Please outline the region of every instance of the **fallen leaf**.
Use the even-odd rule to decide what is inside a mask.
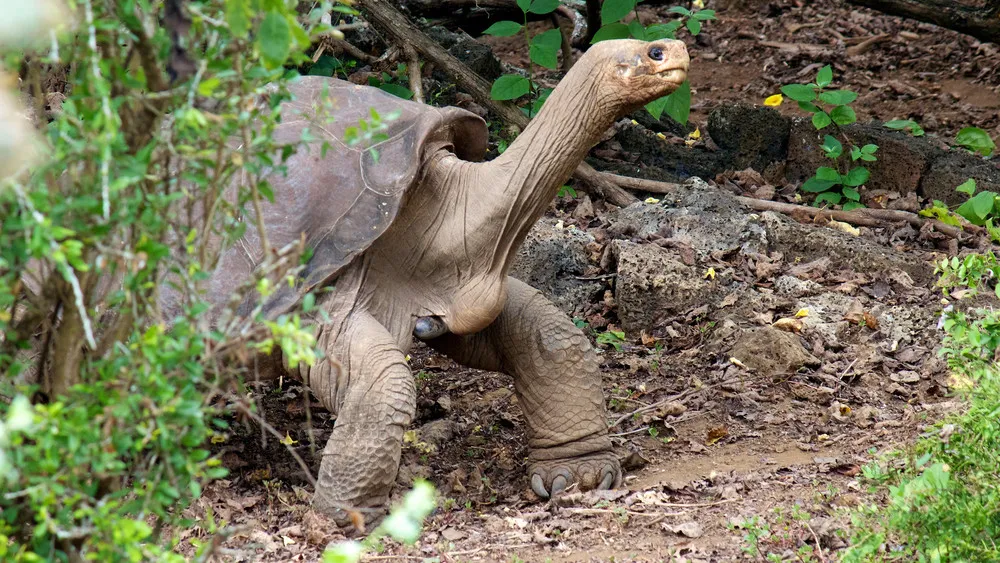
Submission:
[[[800,319],[786,317],[779,319],[772,324],[774,328],[788,332],[795,333],[800,333],[803,327],[803,323]]]
[[[734,291],[725,296],[718,306],[720,308],[724,308],[735,304],[739,297],[738,292]]]
[[[660,524],[665,531],[691,538],[698,538],[703,534],[702,527],[697,522],[692,521],[674,525],[665,522]]]
[[[748,369],[746,365],[738,359],[734,357],[730,357],[729,359],[730,363],[734,365],[743,369]]]
[[[449,527],[441,531],[441,535],[445,540],[454,542],[464,538],[468,535],[466,533],[453,527]]]
[[[853,226],[848,223],[834,220],[830,220],[828,225],[839,231],[849,234],[853,236],[860,236],[861,233],[859,229]]]
[[[863,312],[863,318],[864,322],[867,327],[872,330],[878,330],[879,324],[876,318],[872,314],[868,312]]]
[[[647,347],[653,347],[659,339],[650,335],[643,329],[640,334],[640,338],[643,345]]]
[[[728,436],[728,429],[724,426],[714,428],[710,429],[707,436],[706,445],[712,445],[716,443],[720,440]]]
[[[809,316],[809,309],[807,308],[801,308],[794,314],[795,318],[803,318]]]

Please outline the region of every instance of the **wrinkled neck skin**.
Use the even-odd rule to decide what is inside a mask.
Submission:
[[[367,308],[407,347],[416,316],[440,315],[452,333],[469,334],[483,329],[500,314],[506,297],[506,277],[517,251],[531,227],[542,216],[559,189],[622,110],[602,92],[600,75],[586,56],[579,61],[546,101],[540,113],[502,155],[490,162],[474,163],[461,160],[449,151],[440,149],[429,156],[420,186],[410,193],[391,229],[372,246],[363,293]]]

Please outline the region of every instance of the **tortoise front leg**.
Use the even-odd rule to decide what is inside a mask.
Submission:
[[[334,428],[323,453],[313,505],[318,510],[342,522],[347,515],[340,509],[344,506],[382,509],[387,504],[399,467],[403,434],[414,416],[416,399],[414,382],[401,350],[389,332],[366,311],[354,311],[344,324],[322,326],[319,338],[326,351],[342,363],[342,373],[320,367],[313,367],[306,381],[324,406],[338,414]]]
[[[572,321],[538,291],[518,280],[509,277],[508,299],[500,316],[485,331],[469,336],[446,335],[428,342],[459,362],[476,368],[509,373],[514,377],[515,389],[526,419],[529,444],[529,473],[533,490],[544,499],[575,482],[583,489],[615,487],[621,483],[621,470],[610,443],[598,358],[588,339]]]

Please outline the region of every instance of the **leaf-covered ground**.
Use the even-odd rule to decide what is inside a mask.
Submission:
[[[526,484],[521,416],[508,377],[465,370],[419,346],[411,353],[420,391],[417,418],[405,449],[399,490],[417,477],[429,478],[440,489],[442,504],[417,547],[386,546],[368,560],[415,561],[437,556],[442,561],[702,561],[762,560],[748,554],[760,535],[759,549],[791,561],[831,561],[845,544],[846,510],[871,499],[859,481],[861,467],[878,452],[913,440],[941,413],[952,407],[945,367],[937,357],[939,296],[934,290],[931,261],[956,249],[952,241],[897,224],[862,229],[857,237],[823,226],[759,219],[772,238],[762,251],[709,252],[668,232],[643,233],[625,217],[585,198],[565,196],[550,209],[549,229],[577,229],[588,234],[588,269],[578,276],[604,285],[578,314],[595,335],[621,322],[607,246],[617,240],[664,249],[693,272],[688,282],[706,290],[704,302],[663,318],[618,345],[602,344],[602,366],[616,446],[628,472],[624,489],[608,493],[573,493],[552,504],[538,501]],[[692,41],[693,124],[703,126],[711,108],[735,101],[759,104],[783,84],[811,80],[819,66],[832,63],[840,86],[859,91],[858,118],[916,119],[928,132],[948,139],[964,125],[980,126],[1000,138],[1000,49],[958,34],[830,1],[774,0],[723,12]],[[345,537],[333,524],[309,510],[310,488],[283,444],[249,425],[223,446],[231,477],[210,487],[194,511],[212,507],[217,520],[239,527],[224,544],[232,561],[313,561],[327,543]],[[309,431],[320,451],[333,423],[322,409],[305,407],[302,387],[290,382],[260,391],[268,419],[315,470]],[[710,221],[722,213],[751,214],[743,208],[699,206],[680,196],[649,204]],[[777,321],[794,330],[798,349],[771,338],[734,351],[733,342]],[[785,185],[766,189],[759,175],[729,176],[728,188],[775,198],[790,193]],[[487,40],[507,63],[522,64],[526,53],[508,39]],[[796,354],[811,356],[805,368],[783,370],[781,362]],[[666,7],[639,11],[646,24],[664,15]],[[207,536],[204,530],[189,530],[187,539]],[[780,111],[798,115],[798,109],[786,104]],[[717,188],[721,202],[732,195]]]

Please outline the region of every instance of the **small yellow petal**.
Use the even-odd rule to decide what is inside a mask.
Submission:
[[[285,445],[290,445],[288,446],[298,443],[296,440],[292,439],[288,433],[286,431],[286,437],[279,441]]]
[[[795,317],[797,318],[801,318],[809,316],[809,312],[808,308],[801,308],[796,312]]]
[[[692,139],[699,139],[701,136],[700,129],[696,128],[694,131],[688,134],[688,137]]]
[[[632,119],[631,122],[634,125],[639,125],[639,124],[636,120]]]
[[[704,0],[693,0],[692,4],[695,8],[699,9],[703,9],[704,7]]]
[[[771,107],[776,107],[781,105],[783,101],[783,96],[780,94],[776,94],[769,97],[764,100],[764,105]]]
[[[666,140],[666,138],[665,134],[661,133],[656,133],[656,137],[662,140]]]
[[[714,268],[711,267],[705,272],[704,277],[705,279],[709,279],[714,280],[716,276],[716,272],[715,272]]]
[[[660,200],[656,198],[650,197],[644,200],[644,202],[648,204],[655,204],[660,202]]]

